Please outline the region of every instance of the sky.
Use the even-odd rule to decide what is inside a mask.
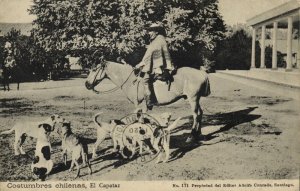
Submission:
[[[219,0],[219,10],[222,16],[225,23],[231,25],[239,23],[246,23],[246,19],[247,20],[263,12],[278,6],[285,3],[289,2],[291,0]]]
[[[220,13],[223,17],[224,23],[231,25],[239,23],[246,23],[246,20],[254,16],[279,5],[291,0],[219,0],[219,9]],[[30,23],[35,17],[27,12],[27,10],[32,4],[32,0],[0,0],[0,22],[11,23]]]

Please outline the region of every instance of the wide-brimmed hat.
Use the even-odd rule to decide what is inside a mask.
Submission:
[[[161,24],[155,23],[151,24],[150,26],[145,28],[146,30],[151,31],[155,31],[164,30],[164,28]]]

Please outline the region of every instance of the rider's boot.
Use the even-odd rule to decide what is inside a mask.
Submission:
[[[146,74],[144,78],[144,96],[146,104],[148,110],[152,110],[154,104],[155,104],[152,98],[152,93],[151,89],[150,76],[149,74]]]
[[[154,103],[152,102],[151,95],[145,95],[145,97],[147,108],[148,110],[152,110]]]
[[[151,90],[149,84],[145,84],[145,94],[144,98],[145,96],[146,105],[148,110],[152,110],[154,103],[152,97]]]

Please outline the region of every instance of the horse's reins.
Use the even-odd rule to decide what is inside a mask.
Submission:
[[[98,91],[93,88],[93,91],[98,94],[100,93],[102,94],[106,94],[114,92],[118,90],[118,89],[122,89],[123,85],[127,84],[125,83],[127,82],[134,71],[133,69],[126,79],[120,86],[116,86],[116,87],[109,90],[103,91]],[[103,74],[104,70],[107,65],[105,61],[105,64],[101,65],[99,68],[99,70],[98,70],[96,75],[94,76],[96,76],[93,81],[93,85],[94,84],[99,73],[101,68],[102,68],[102,70],[100,76]]]

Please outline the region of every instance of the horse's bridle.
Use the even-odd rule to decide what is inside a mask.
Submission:
[[[93,91],[98,94],[100,93],[103,94],[111,93],[117,91],[118,89],[122,89],[123,86],[128,80],[132,74],[133,72],[134,74],[134,70],[133,69],[127,78],[122,84],[123,85],[117,86],[116,87],[109,90],[103,91],[98,91],[93,88]],[[95,70],[98,70],[92,83],[93,84],[97,81],[96,79],[101,69],[101,73],[100,76],[102,75],[104,71],[107,66],[108,63],[105,60],[104,63],[100,64],[100,66],[95,68],[97,69]]]
[[[100,77],[104,71],[105,67],[107,66],[105,61],[102,65],[101,63],[99,67],[96,67],[97,72],[96,73],[95,78],[93,80],[92,84],[94,84],[97,80],[96,79],[100,71],[100,69],[102,69],[101,72]]]

